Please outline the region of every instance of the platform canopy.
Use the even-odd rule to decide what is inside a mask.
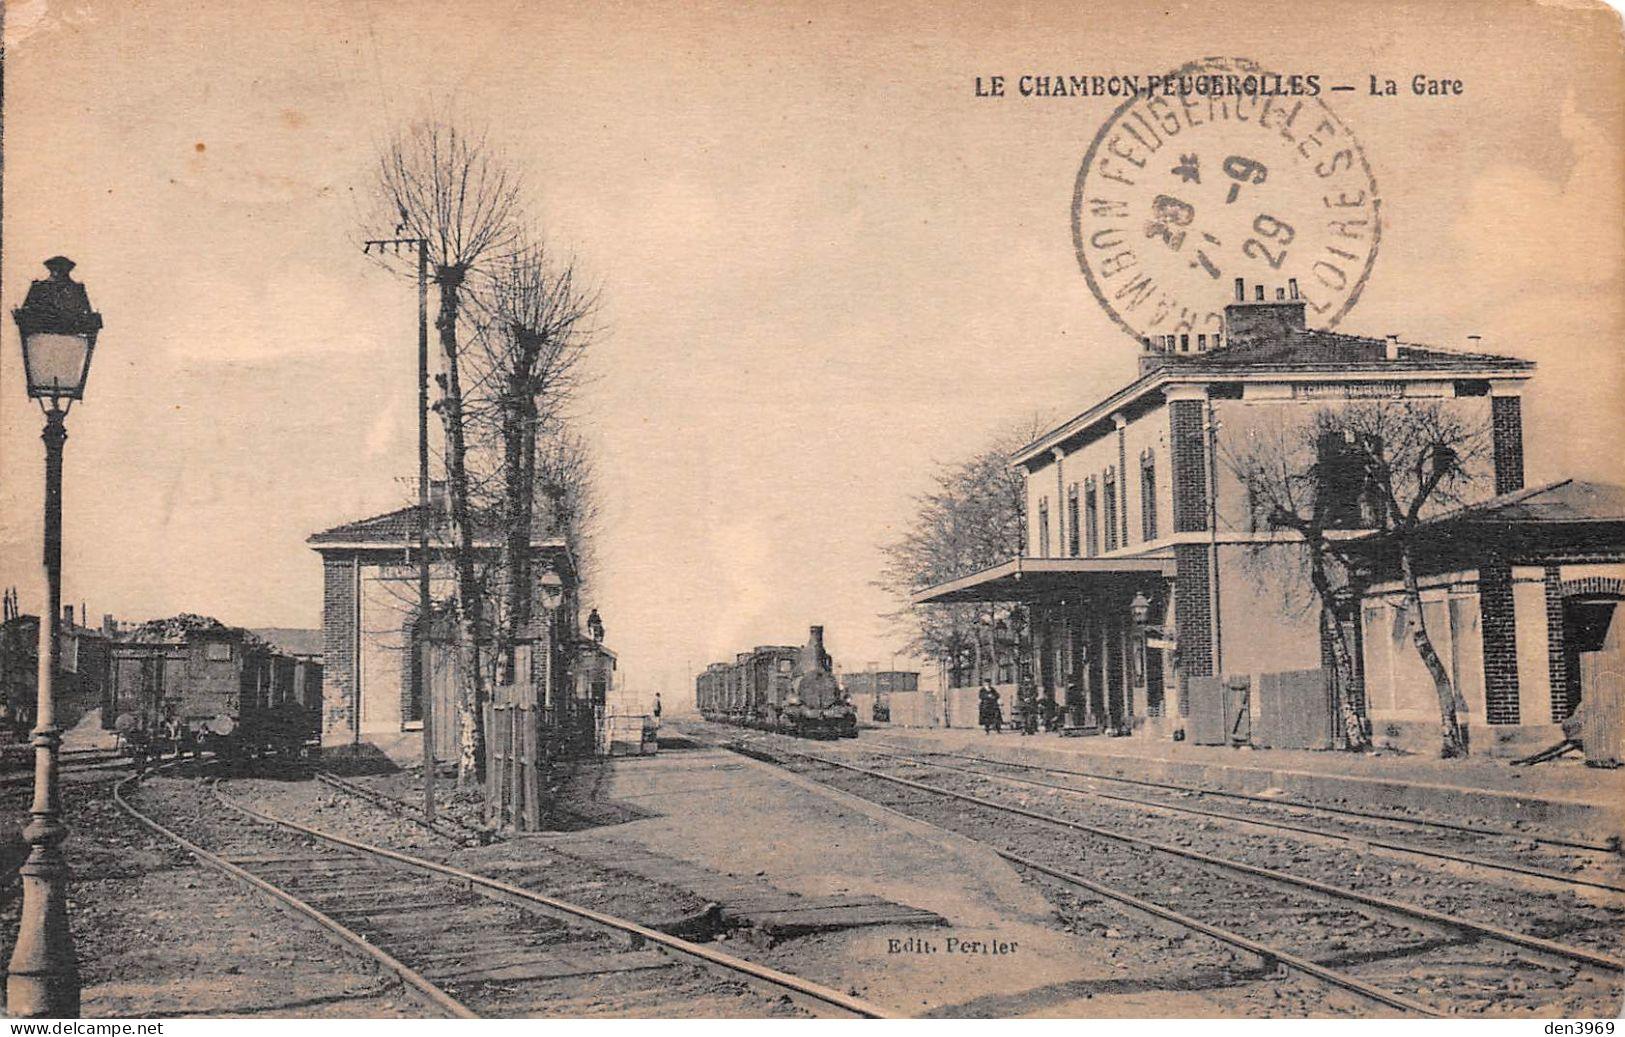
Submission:
[[[1174,558],[1168,557],[1086,558],[1036,558],[1018,557],[976,573],[914,592],[911,599],[914,605],[980,602],[1012,602],[1057,598],[1143,582],[1156,577],[1173,577],[1176,571]]]

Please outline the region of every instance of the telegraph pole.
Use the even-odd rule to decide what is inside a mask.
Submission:
[[[432,630],[433,624],[429,543],[429,530],[432,518],[429,487],[428,398],[428,240],[424,238],[369,239],[365,243],[364,254],[376,246],[381,254],[387,249],[398,253],[401,248],[415,249],[417,257],[418,320],[418,572],[419,594],[418,619],[415,627],[417,638],[412,657],[413,683],[421,714],[423,785],[423,812],[427,820],[433,820],[436,814],[435,799],[436,763],[434,745],[433,703],[430,683]]]

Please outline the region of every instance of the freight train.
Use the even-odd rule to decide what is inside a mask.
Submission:
[[[830,658],[824,648],[822,626],[812,626],[806,646],[759,646],[749,652],[739,653],[733,663],[714,663],[696,678],[696,706],[707,720],[812,737],[857,737],[856,711],[832,673]]]
[[[188,616],[144,625],[113,645],[110,703],[116,715],[115,726],[125,751],[141,760],[168,752],[209,751],[225,756],[302,755],[320,735],[322,668],[318,659],[285,653],[245,629],[225,626],[209,618]]]

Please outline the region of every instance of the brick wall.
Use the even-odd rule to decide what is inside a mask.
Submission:
[[[1207,546],[1199,544],[1179,544],[1175,546],[1176,580],[1175,617],[1181,664],[1180,715],[1189,715],[1189,699],[1185,686],[1186,679],[1193,676],[1212,676],[1212,636],[1209,559]]]
[[[1208,529],[1206,452],[1203,436],[1203,402],[1198,400],[1176,400],[1168,405],[1170,416],[1170,442],[1174,532],[1199,532]]]
[[[1130,544],[1129,523],[1130,479],[1126,461],[1126,434],[1124,425],[1120,423],[1117,429],[1118,467],[1120,487],[1121,523],[1121,543],[1125,548]]]
[[[1550,565],[1544,567],[1544,583],[1548,646],[1548,672],[1549,676],[1551,717],[1552,722],[1559,723],[1569,715],[1568,694],[1568,663],[1565,647],[1564,608],[1560,566]]]
[[[324,558],[323,643],[323,704],[322,741],[323,746],[351,744],[356,738],[356,688],[358,607],[356,580],[356,565],[353,560]]]
[[[1519,397],[1492,397],[1492,427],[1495,491],[1497,495],[1522,489],[1524,485],[1524,464],[1521,419],[1521,401]]]
[[[1479,568],[1479,583],[1487,723],[1494,725],[1507,725],[1520,723],[1518,666],[1516,640],[1516,628],[1510,565],[1502,561],[1486,560]]]

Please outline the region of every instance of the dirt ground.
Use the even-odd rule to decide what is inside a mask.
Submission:
[[[565,786],[559,813],[566,827],[635,849],[650,850],[724,874],[754,876],[776,888],[806,895],[871,894],[943,915],[944,927],[864,926],[771,942],[746,929],[713,934],[731,952],[855,994],[902,1015],[949,1017],[1142,1017],[1263,1016],[1317,1003],[1334,1012],[1336,999],[1274,976],[1256,975],[1253,963],[1187,934],[1157,931],[1104,901],[1086,900],[1027,878],[986,850],[733,754],[691,747],[648,757],[585,764]],[[692,894],[571,856],[569,839],[540,835],[476,849],[453,850],[449,841],[434,851],[465,866],[631,917],[650,911],[675,915],[696,904]],[[307,816],[310,823],[377,840],[390,833],[420,848],[433,836],[379,820],[377,808],[337,793],[257,785],[254,793],[267,808]],[[422,792],[418,770],[408,768],[353,779],[415,803]],[[964,950],[976,942],[1010,944],[1011,952],[984,954]],[[451,783],[441,780],[440,801],[456,810]]]
[[[324,932],[269,907],[235,880],[197,864],[187,854],[137,824],[111,801],[110,790],[119,773],[99,772],[79,779],[70,773],[64,781],[64,808],[71,831],[66,847],[72,873],[68,908],[81,970],[83,1016],[90,1018],[221,1017],[420,1018],[434,1014],[416,995],[360,957],[343,950]],[[0,786],[0,828],[10,841],[27,818],[27,781]],[[10,955],[22,905],[12,884],[0,909],[0,954]]]

